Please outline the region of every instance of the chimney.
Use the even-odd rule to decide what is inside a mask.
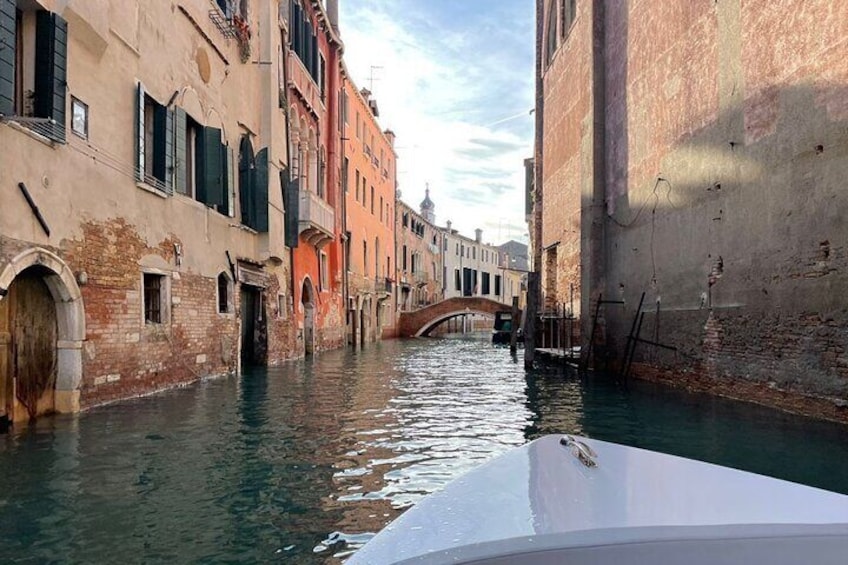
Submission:
[[[479,229],[475,229],[475,239],[477,243],[481,243],[482,239],[482,229],[477,228]]]
[[[384,133],[388,139],[390,144],[393,149],[396,137],[394,132],[390,129],[386,129]]]
[[[449,234],[451,233],[451,229],[452,223],[449,219],[446,223],[446,229]]]
[[[329,22],[333,30],[337,33],[339,32],[339,18],[338,20],[339,11],[338,0],[327,0],[326,5]]]

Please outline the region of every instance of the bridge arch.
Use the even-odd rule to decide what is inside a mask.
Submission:
[[[421,337],[426,336],[438,326],[442,323],[452,318],[465,315],[481,315],[494,318],[493,313],[476,310],[464,309],[464,310],[448,313],[437,318],[420,329],[416,332],[415,337]]]
[[[480,297],[457,297],[441,301],[423,308],[408,312],[402,312],[399,318],[399,336],[414,337],[426,335],[439,324],[451,318],[465,314],[476,314],[492,316],[499,311],[511,310],[511,306],[491,299]]]

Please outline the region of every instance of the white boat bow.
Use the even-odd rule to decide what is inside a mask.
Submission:
[[[593,563],[635,564],[682,563],[688,565],[734,563],[848,563],[848,496],[738,470],[631,447],[580,437],[551,435],[512,450],[462,476],[426,498],[392,522],[347,561],[349,565],[397,563]]]

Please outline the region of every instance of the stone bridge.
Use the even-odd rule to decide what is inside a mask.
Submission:
[[[479,314],[492,316],[499,311],[510,311],[512,306],[489,299],[480,297],[454,297],[414,311],[400,313],[398,328],[400,337],[410,337],[425,336],[437,326],[448,319],[467,314]]]

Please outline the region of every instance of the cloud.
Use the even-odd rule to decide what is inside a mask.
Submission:
[[[473,235],[473,230],[484,225],[523,225],[524,179],[523,160],[532,155],[533,119],[528,110],[533,107],[534,6],[525,0],[462,0],[352,0],[341,2],[341,33],[345,46],[345,60],[355,83],[372,91],[381,108],[381,127],[390,128],[397,134],[398,178],[404,201],[414,205],[423,199],[425,185],[429,184],[439,224],[449,221],[465,235]]]

